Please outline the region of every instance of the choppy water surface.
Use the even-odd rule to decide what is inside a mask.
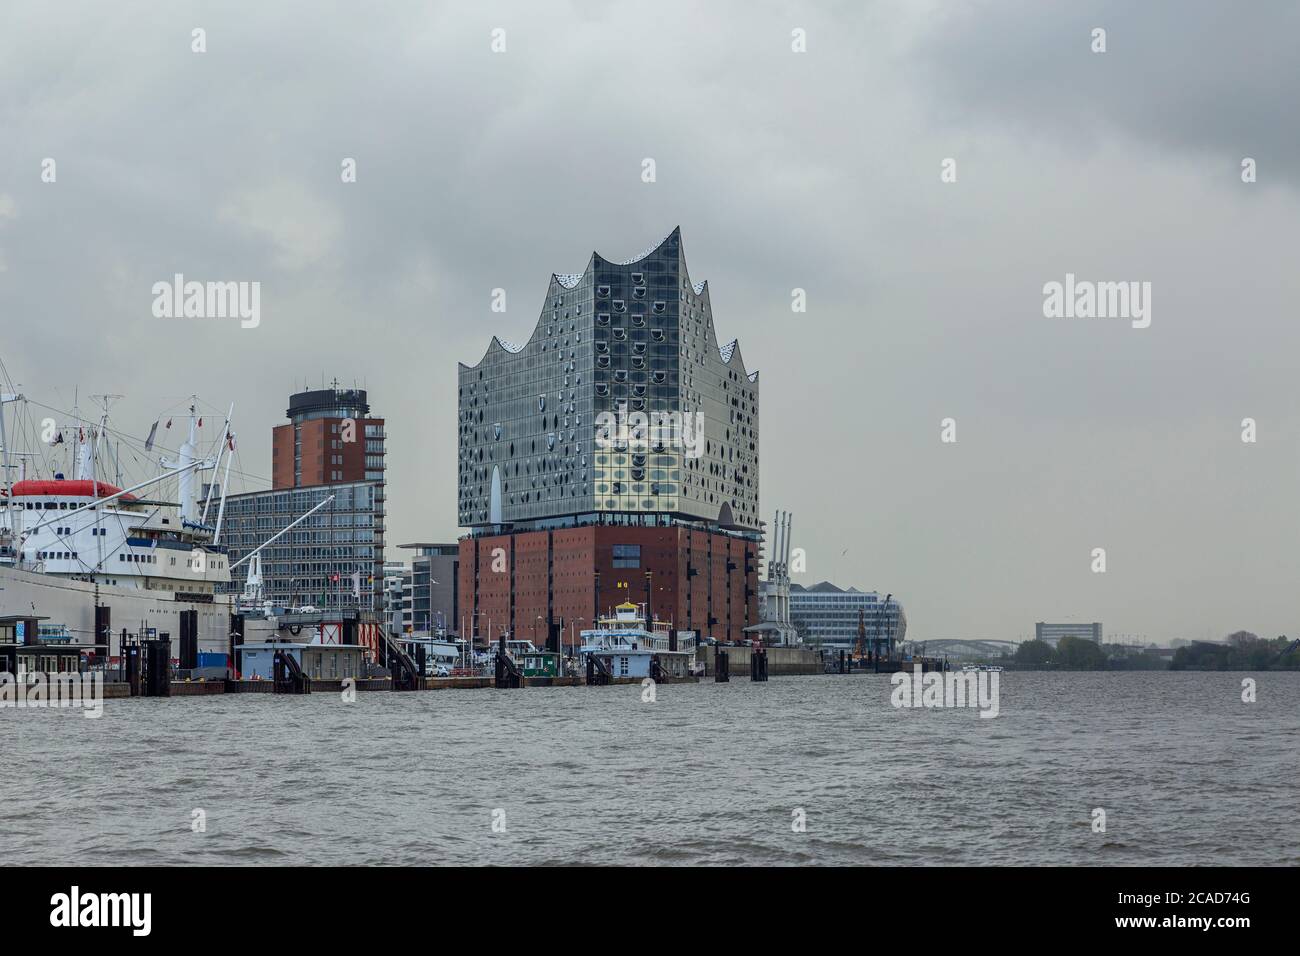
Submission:
[[[89,721],[75,711],[0,711],[5,770],[0,776],[0,852],[33,863],[100,864],[687,864],[1300,864],[1300,673],[1257,674],[1258,702],[1241,703],[1241,674],[1006,674],[1001,675],[1001,717],[981,720],[974,711],[894,710],[887,676],[825,676],[660,687],[654,703],[642,703],[640,686],[360,694],[352,705],[331,694],[107,701],[103,718]],[[1106,833],[1093,833],[1090,813],[1106,809]],[[190,829],[195,808],[206,811],[207,833]],[[806,812],[807,832],[792,832],[794,809]],[[505,833],[491,828],[496,809],[505,810]]]

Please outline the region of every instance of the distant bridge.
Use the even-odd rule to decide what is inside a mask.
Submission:
[[[905,647],[907,651],[920,653],[923,647],[925,655],[937,657],[947,656],[951,658],[992,658],[1007,654],[1014,654],[1020,642],[1004,640],[974,639],[933,639],[922,641],[907,641]]]

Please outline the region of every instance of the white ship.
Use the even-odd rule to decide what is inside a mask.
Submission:
[[[224,667],[230,639],[230,599],[216,589],[230,580],[227,555],[218,542],[226,482],[217,501],[211,484],[204,501],[197,492],[199,471],[212,469],[214,476],[226,449],[235,447],[228,420],[217,459],[197,457],[195,407],[190,408],[188,432],[174,459],[156,458],[157,475],[124,488],[107,480],[107,466],[115,459],[105,413],[96,424],[77,421],[40,440],[39,451],[22,454],[10,447],[10,437],[40,434],[39,429],[22,427],[26,402],[20,394],[0,394],[0,444],[3,448],[3,473],[0,477],[0,616],[38,627],[38,635],[23,635],[20,641],[54,640],[87,647],[88,662],[111,665],[118,663],[122,631],[134,637],[170,637],[172,657],[181,667],[182,638],[193,632],[190,667]],[[173,478],[177,500],[163,500],[157,486]],[[61,452],[72,452],[72,478],[56,460]],[[152,450],[152,433],[144,451]]]

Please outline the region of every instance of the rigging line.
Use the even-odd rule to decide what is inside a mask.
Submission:
[[[115,427],[105,425],[104,432],[117,438],[123,440],[135,441],[142,447],[147,439],[142,439],[123,430]],[[72,412],[48,405],[30,398],[24,399],[28,405],[68,417],[73,416]]]
[[[135,451],[144,452],[143,446],[146,440],[115,427],[105,426],[104,433],[124,441],[126,449],[137,463],[143,463]],[[50,447],[47,442],[36,440],[30,433],[24,433],[24,437],[29,438],[30,444],[42,446],[42,465],[53,474],[53,466],[45,456],[44,450]],[[30,399],[25,399],[26,404],[62,415],[71,416],[71,412]],[[270,476],[254,474],[245,470],[232,468],[241,478],[258,480],[264,483],[271,483]],[[225,435],[212,439],[212,447],[216,448],[216,441],[225,441]],[[174,453],[169,446],[154,446],[165,452]],[[37,431],[33,422],[30,431]],[[216,410],[224,416],[224,411]],[[154,462],[151,456],[149,463]],[[164,410],[164,415],[170,410]]]
[[[131,434],[121,429],[106,424],[103,429],[104,434],[127,442],[130,448],[132,442],[142,449],[148,438],[142,439],[137,435]],[[25,402],[29,405],[67,417],[74,416],[74,413],[54,406],[48,405],[30,398],[25,398]],[[165,414],[173,418],[177,407],[173,406],[163,410],[160,416]],[[169,447],[162,445],[162,450],[168,452],[174,451]],[[203,400],[196,398],[192,399],[196,405]]]

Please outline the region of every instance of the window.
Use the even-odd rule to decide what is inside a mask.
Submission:
[[[640,568],[640,545],[616,544],[613,547],[613,568]]]

